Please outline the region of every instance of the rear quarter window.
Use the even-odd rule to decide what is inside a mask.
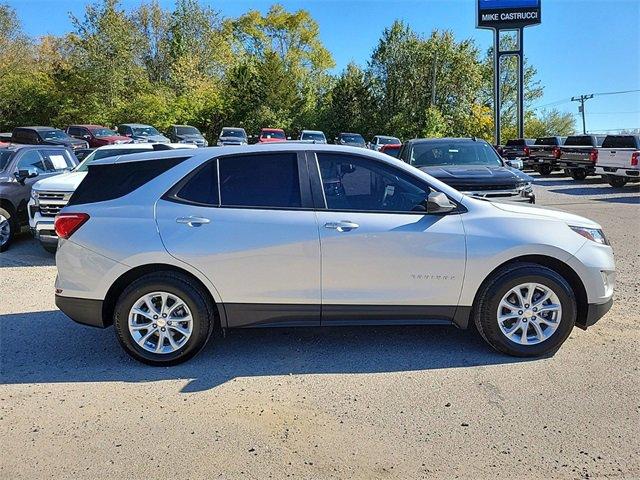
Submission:
[[[68,204],[75,205],[93,203],[111,200],[122,197],[136,190],[153,179],[184,161],[188,157],[157,159],[102,165],[89,165],[88,173],[73,194]]]

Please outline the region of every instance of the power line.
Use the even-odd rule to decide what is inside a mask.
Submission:
[[[531,108],[535,110],[547,107],[552,106],[558,105],[571,102],[573,97],[569,98],[566,98],[558,100],[545,104],[537,106]],[[620,91],[606,92],[600,92],[592,94],[594,96],[599,96],[614,95],[632,93],[640,92],[640,89],[633,89],[631,90]]]

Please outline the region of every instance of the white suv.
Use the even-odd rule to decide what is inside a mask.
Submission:
[[[473,322],[487,342],[499,351],[518,356],[536,356],[557,350],[576,325],[584,329],[597,321],[611,307],[614,282],[614,255],[598,224],[578,216],[533,207],[502,204],[467,197],[417,169],[383,154],[363,149],[327,145],[285,144],[229,147],[130,155],[96,161],[54,224],[60,240],[57,256],[56,305],[75,321],[102,328],[114,324],[119,341],[128,353],[142,362],[159,365],[180,363],[196,354],[219,327],[450,324],[464,329]]]

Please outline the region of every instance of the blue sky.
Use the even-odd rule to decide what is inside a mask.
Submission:
[[[577,126],[581,126],[576,103],[567,101],[573,95],[640,89],[640,0],[543,0],[542,5],[542,24],[526,29],[524,39],[525,53],[529,61],[538,67],[538,78],[545,87],[545,95],[536,105],[548,105],[576,114]],[[333,55],[339,70],[352,60],[364,66],[383,30],[396,19],[403,19],[415,30],[426,35],[436,28],[452,30],[458,39],[473,38],[483,50],[492,44],[492,32],[475,28],[475,0],[382,0],[366,1],[324,0],[282,1],[287,10],[308,9],[319,24],[322,41]],[[16,9],[27,33],[33,36],[65,33],[71,29],[68,13],[82,14],[86,0],[4,0]],[[626,128],[640,128],[640,92],[626,94],[599,96],[586,102],[587,128],[591,131]],[[219,10],[226,16],[237,16],[250,9],[267,10],[274,1],[224,0],[200,0]],[[141,0],[123,0],[124,8],[134,8]],[[161,0],[161,5],[171,8],[173,0]]]

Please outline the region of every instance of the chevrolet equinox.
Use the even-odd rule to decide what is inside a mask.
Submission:
[[[279,143],[274,145],[240,146],[136,154],[95,161],[68,204],[55,219],[55,229],[60,238],[57,255],[56,305],[75,321],[98,327],[114,326],[118,340],[129,355],[154,366],[175,364],[193,357],[218,331],[241,327],[444,324],[465,328],[472,324],[493,348],[511,355],[527,357],[552,353],[566,340],[575,325],[585,330],[606,313],[612,304],[615,270],[612,250],[598,223],[559,211],[489,201],[466,196],[412,166],[375,151],[342,146]]]

